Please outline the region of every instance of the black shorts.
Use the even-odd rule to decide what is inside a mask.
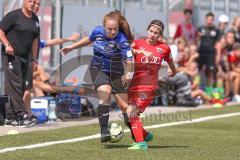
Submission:
[[[206,54],[200,55],[198,61],[200,71],[203,67],[204,66],[205,66],[207,71],[214,72],[215,70],[215,55],[212,53],[208,53],[210,54]]]
[[[95,88],[96,89],[102,85],[110,85],[112,88],[112,92],[113,94],[126,93],[128,92],[128,90],[127,86],[122,85],[121,77],[122,76],[118,74],[114,74],[103,72],[99,67],[92,65],[90,67],[90,72],[93,83],[93,84]]]

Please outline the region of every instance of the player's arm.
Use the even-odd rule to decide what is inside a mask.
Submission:
[[[132,55],[133,55],[131,50],[129,47],[129,49],[126,53],[126,58],[123,59],[125,59],[123,63],[124,69],[124,76],[123,74],[122,78],[123,83],[129,83],[133,76],[134,72],[134,60]]]
[[[88,45],[92,43],[92,42],[89,37],[85,37],[83,38],[77,42],[76,42],[71,45],[65,47],[60,50],[60,53],[66,54],[70,52],[74,49],[80,48]]]
[[[175,65],[173,62],[174,61],[169,61],[168,63],[167,61],[169,68],[170,68],[172,72],[170,73],[169,74],[170,77],[174,76],[177,72]]]
[[[134,72],[134,59],[133,55],[134,55],[131,47],[129,43],[125,41],[121,42],[120,46],[123,60],[124,72],[124,76],[123,74],[122,79],[123,83],[129,83],[133,76]]]
[[[142,54],[143,54],[147,57],[151,57],[150,58],[154,55],[150,52],[146,51],[142,49],[140,49],[140,47],[138,43],[138,41],[134,41],[131,45],[131,50],[133,55]]]
[[[57,45],[58,45],[71,41],[75,42],[80,36],[78,33],[74,33],[70,36],[65,38],[60,38],[50,39],[46,41],[46,47]]]
[[[172,77],[173,76],[177,73],[177,71],[174,63],[173,60],[170,48],[168,46],[166,49],[166,52],[164,52],[165,56],[164,54],[164,59],[168,64],[168,65],[171,70],[171,72],[169,72],[168,76]]]
[[[147,57],[151,57],[154,55],[152,53],[147,51],[138,49],[133,49],[132,47],[132,51],[133,55],[139,54],[143,54]]]

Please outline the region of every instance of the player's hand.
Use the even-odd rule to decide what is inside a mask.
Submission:
[[[128,87],[130,83],[133,76],[133,72],[129,72],[125,74],[122,76],[122,85],[126,86],[127,87]]]
[[[176,73],[172,72],[173,71],[168,71],[168,77],[172,77],[175,76]]]
[[[64,56],[65,55],[67,54],[73,50],[70,46],[67,46],[65,47],[60,50],[60,54]]]
[[[8,54],[13,56],[14,55],[14,51],[13,47],[9,44],[5,46],[5,52]]]
[[[150,59],[152,59],[153,55],[152,52],[150,52],[142,50],[142,53],[147,57]]]
[[[33,60],[32,63],[32,67],[33,71],[37,71],[38,63],[36,60]]]

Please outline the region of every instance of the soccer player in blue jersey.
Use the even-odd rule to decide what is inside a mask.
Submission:
[[[133,39],[128,22],[126,20],[118,11],[112,11],[104,16],[103,26],[97,26],[92,32],[90,36],[86,37],[75,43],[71,45],[65,47],[60,50],[61,54],[66,54],[70,52],[74,49],[83,47],[92,43],[93,43],[93,48],[94,54],[90,64],[90,71],[93,83],[99,97],[98,115],[101,132],[101,142],[107,142],[111,140],[111,137],[108,128],[109,110],[111,93],[113,93],[118,105],[124,113],[126,110],[128,100],[127,89],[127,85],[131,79],[132,71],[132,54],[130,44]]]

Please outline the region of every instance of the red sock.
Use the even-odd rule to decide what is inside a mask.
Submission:
[[[148,132],[143,128],[142,127],[143,135],[144,139],[148,134]]]
[[[135,141],[138,142],[142,142],[144,141],[143,134],[143,126],[141,121],[139,117],[131,117],[130,120],[132,131],[135,138]]]

